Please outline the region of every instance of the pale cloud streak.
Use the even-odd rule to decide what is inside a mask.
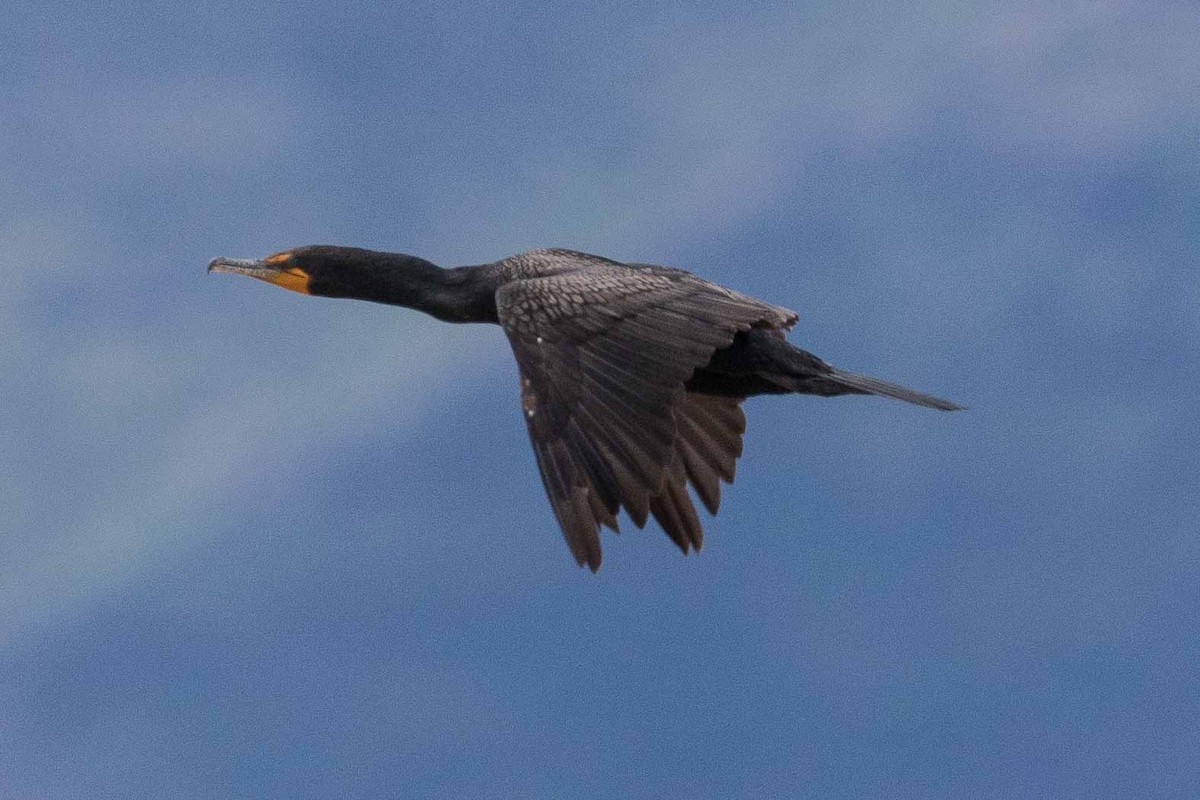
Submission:
[[[310,311],[318,317],[308,329],[297,328],[287,299],[247,315],[265,287],[246,282],[236,303],[221,304],[174,292],[157,297],[145,316],[121,318],[96,304],[120,280],[119,296],[154,295],[165,277],[152,259],[142,265],[115,266],[114,240],[85,241],[86,233],[110,226],[119,209],[101,209],[84,219],[35,208],[0,230],[0,248],[9,258],[0,316],[6,338],[0,383],[13,410],[0,426],[7,453],[0,480],[5,532],[0,580],[0,641],[72,620],[94,603],[227,530],[232,521],[213,518],[211,510],[236,487],[296,480],[297,465],[374,428],[402,429],[417,420],[447,385],[446,360],[470,365],[486,341],[468,329],[436,329],[414,316],[372,314],[344,306]],[[78,113],[94,124],[72,129],[78,151],[101,155],[104,162],[154,168],[155,163],[226,172],[243,168],[294,140],[288,102],[277,92],[177,85],[134,93],[101,91],[97,100]],[[89,316],[60,326],[54,305],[79,294]],[[215,278],[203,288],[217,298],[232,288]],[[187,266],[189,276],[202,277],[203,261]],[[266,225],[286,230],[288,219]]]

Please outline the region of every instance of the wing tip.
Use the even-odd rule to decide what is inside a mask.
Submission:
[[[598,551],[594,556],[590,554],[584,557],[576,556],[577,566],[581,568],[586,567],[592,574],[596,574],[600,569],[602,558]]]

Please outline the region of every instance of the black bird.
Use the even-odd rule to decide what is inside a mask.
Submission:
[[[259,260],[216,258],[207,269],[243,274],[307,294],[367,300],[417,309],[444,321],[500,323],[508,337],[519,367],[522,409],[549,500],[575,560],[595,571],[601,566],[600,524],[617,530],[617,515],[622,506],[640,529],[652,514],[683,553],[702,546],[702,528],[686,488],[689,482],[709,513],[718,513],[721,481],[732,483],[745,429],[741,400],[756,394],[881,395],[941,410],[959,410],[959,405],[880,380],[840,370],[784,340],[798,314],[706,281],[680,269],[618,261],[564,249],[531,250],[488,264],[444,269],[415,256],[317,244],[284,251]]]

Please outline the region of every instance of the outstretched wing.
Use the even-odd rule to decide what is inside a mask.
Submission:
[[[707,364],[715,350],[728,346],[737,332],[754,327],[788,327],[796,314],[675,271],[633,270],[616,264],[590,265],[585,269],[509,282],[496,293],[499,318],[509,338],[520,369],[522,405],[534,451],[552,507],[576,561],[597,570],[601,561],[599,525],[617,528],[616,516],[623,505],[639,528],[652,512],[680,548],[700,547],[702,532],[685,487],[689,479],[710,511],[717,511],[720,480],[731,481],[745,426],[738,399],[686,394],[683,384],[697,367]]]

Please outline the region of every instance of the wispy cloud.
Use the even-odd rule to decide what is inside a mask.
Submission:
[[[254,83],[239,84],[199,81],[188,81],[136,87],[108,86],[95,97],[88,98],[84,118],[86,125],[73,126],[83,147],[96,149],[102,155],[143,167],[167,160],[180,160],[194,168],[213,163],[224,169],[253,167],[261,158],[268,158],[295,141],[299,115],[313,110],[310,105],[298,103],[293,90]]]
[[[248,315],[264,287],[247,284],[235,288],[215,278],[203,288],[211,297],[238,296],[233,304],[195,299],[197,289],[179,290],[203,275],[203,259],[165,275],[157,258],[132,268],[114,263],[126,245],[110,234],[91,240],[89,234],[120,226],[120,208],[92,207],[85,218],[34,205],[0,230],[0,248],[6,255],[6,291],[0,299],[0,321],[7,345],[0,354],[0,383],[12,412],[0,424],[6,456],[0,479],[5,535],[0,598],[0,640],[65,619],[224,531],[231,522],[213,517],[210,510],[237,487],[293,477],[299,460],[376,427],[403,428],[421,415],[448,382],[445,359],[470,364],[483,341],[465,329],[436,330],[413,317],[358,313],[341,306],[313,311],[321,320],[305,331],[287,323],[291,299]],[[89,126],[74,126],[72,147],[97,159],[87,167],[92,181],[109,169],[144,169],[163,164],[205,172],[239,170],[287,149],[294,136],[292,108],[282,94],[255,88],[173,85],[136,92],[106,91],[57,109],[89,120]],[[144,297],[145,315],[110,315],[97,299]]]

